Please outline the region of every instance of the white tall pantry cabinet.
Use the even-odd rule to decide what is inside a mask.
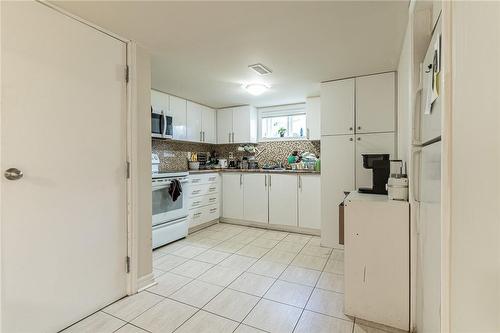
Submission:
[[[396,112],[395,73],[391,72],[322,83],[321,88],[321,155],[322,159],[321,168],[321,213],[322,245],[343,248],[339,241],[339,210],[338,206],[343,200],[345,191],[352,191],[360,187],[372,187],[371,171],[363,168],[361,154],[368,153],[389,153],[391,159],[395,159],[395,116]]]

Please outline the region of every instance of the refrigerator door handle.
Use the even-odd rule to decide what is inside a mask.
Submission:
[[[420,115],[421,109],[421,103],[423,91],[422,87],[416,92],[415,96],[415,100],[413,113],[412,140],[412,144],[414,145],[418,145],[422,142],[420,142],[421,138],[421,119]]]
[[[420,147],[414,147],[412,151],[412,159],[411,176],[410,181],[411,179],[411,185],[413,198],[415,202],[420,203],[420,177],[418,176],[420,173],[420,158],[422,150]],[[418,157],[418,171],[416,167],[417,165],[416,160],[417,162],[417,155]]]

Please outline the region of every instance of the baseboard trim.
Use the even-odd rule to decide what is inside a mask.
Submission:
[[[138,292],[140,292],[144,290],[157,284],[156,280],[155,282],[154,274],[153,273],[149,273],[151,274],[148,274],[139,278],[138,281]]]
[[[189,234],[191,234],[200,230],[216,224],[219,223],[219,219],[214,219],[214,220],[206,222],[196,226],[189,228],[188,233]]]
[[[247,226],[265,229],[272,230],[290,232],[316,236],[321,236],[321,230],[317,229],[296,227],[292,226],[279,225],[275,225],[271,224],[245,220],[226,218],[220,218],[220,222],[225,223],[239,225]]]

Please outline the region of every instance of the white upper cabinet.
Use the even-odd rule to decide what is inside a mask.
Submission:
[[[173,140],[186,140],[187,130],[187,103],[185,99],[180,98],[173,96],[169,96],[170,104],[169,111],[167,114],[172,117],[173,123]]]
[[[306,137],[310,140],[320,140],[321,132],[321,122],[320,97],[308,97],[306,100],[306,106],[307,128]]]
[[[257,112],[255,108],[250,106],[242,106],[240,107],[236,107],[217,110],[217,133],[218,143],[257,143]]]
[[[389,132],[395,131],[395,72],[359,77],[356,78],[356,133],[366,133]]]
[[[233,129],[233,108],[227,108],[225,109],[221,109],[217,110],[217,143],[222,144],[226,144],[231,142],[231,138]]]
[[[354,126],[355,88],[355,79],[347,79],[345,80],[341,80],[329,82],[321,84],[321,135],[354,134]]]
[[[244,216],[245,220],[263,223],[268,223],[268,183],[267,174],[249,174],[243,174],[244,182]]]
[[[217,142],[216,123],[216,111],[213,109],[202,105],[202,142],[214,144]]]
[[[187,101],[187,141],[202,142],[202,106],[196,103],[190,102],[192,101]]]
[[[284,225],[298,227],[297,218],[297,176],[295,175],[272,174],[268,176],[269,196],[269,224]]]
[[[394,159],[395,155],[395,133],[374,133],[372,134],[360,134],[356,135],[356,159],[355,161],[356,165],[355,169],[356,171],[356,188],[363,187],[372,187],[372,170],[364,168],[362,154],[390,154],[390,159]]]
[[[151,106],[155,112],[159,112],[163,111],[163,113],[168,114],[169,104],[169,95],[166,94],[162,92],[155,90],[151,90]]]

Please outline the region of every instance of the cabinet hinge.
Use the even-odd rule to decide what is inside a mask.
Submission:
[[[125,82],[128,83],[129,81],[129,74],[130,76],[129,72],[130,73],[129,67],[127,64],[125,67]]]
[[[126,178],[129,179],[130,179],[130,167],[131,169],[130,163],[128,160],[126,163]]]
[[[130,273],[130,258],[128,255],[126,258],[126,273]]]

